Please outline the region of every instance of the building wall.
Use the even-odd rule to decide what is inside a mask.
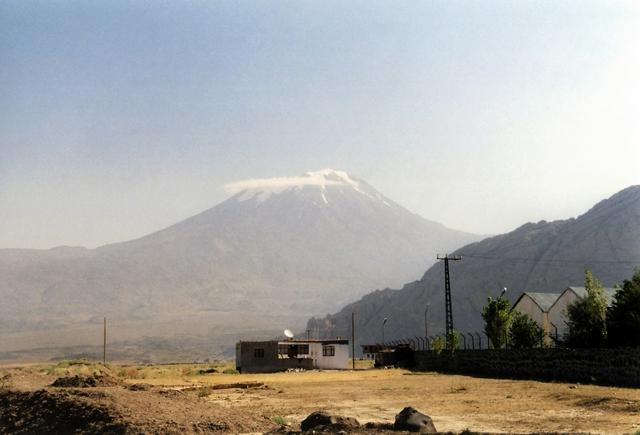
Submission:
[[[561,337],[567,332],[568,328],[565,322],[567,321],[566,312],[566,307],[577,299],[577,295],[571,290],[567,290],[562,293],[558,299],[550,309],[548,314],[549,316],[549,321],[556,325],[558,330],[558,336]],[[555,335],[555,328],[551,327],[551,333]]]
[[[548,333],[548,326],[549,328],[547,314],[541,310],[539,306],[532,300],[532,298],[525,294],[513,308],[515,310],[525,314],[532,318],[535,321]]]
[[[310,343],[310,355],[314,362],[314,368],[327,369],[347,369],[349,361],[349,344],[329,344],[335,348],[335,356],[323,356],[323,343]]]
[[[278,354],[278,341],[268,341],[266,342],[240,342],[236,343],[236,369],[241,372],[250,373],[271,372],[282,371],[293,368],[314,369],[312,368],[327,369],[347,369],[349,361],[349,344],[329,344],[324,346],[333,346],[335,352],[334,356],[323,356],[323,343],[309,342],[309,355],[304,355],[306,358],[289,358],[285,356],[281,358]],[[263,357],[256,357],[256,349],[262,349]]]
[[[313,361],[309,358],[278,358],[278,341],[271,341],[269,342],[238,342],[236,345],[236,370],[246,373],[261,373],[282,371],[296,368],[313,369]],[[264,353],[264,357],[256,357],[255,353],[256,349],[263,349]]]

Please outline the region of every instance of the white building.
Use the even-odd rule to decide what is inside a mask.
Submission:
[[[551,307],[556,301],[560,295],[556,293],[548,293],[524,292],[515,303],[512,309],[527,315],[532,319],[548,334],[550,330],[550,321],[549,312]]]
[[[273,372],[291,369],[349,369],[349,341],[341,339],[330,339],[318,340],[314,339],[300,340],[289,339],[281,341],[261,341],[255,342],[241,341],[236,344],[236,369],[242,372]]]
[[[345,369],[349,368],[349,344],[348,340],[321,340],[319,341],[308,341],[309,345],[309,354],[313,361],[314,368],[323,369]]]
[[[579,298],[585,297],[587,293],[585,287],[567,287],[558,297],[549,309],[548,318],[551,328],[551,333],[555,336],[557,328],[557,337],[561,337],[566,333],[568,328],[567,323],[567,317],[566,310],[567,306]],[[603,291],[607,305],[609,307],[614,299],[616,291],[614,288],[604,288]]]

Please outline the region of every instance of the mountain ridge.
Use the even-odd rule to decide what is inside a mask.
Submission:
[[[510,232],[481,240],[454,250],[452,254],[462,256],[462,261],[451,263],[451,272],[454,326],[462,331],[482,331],[480,312],[488,296],[496,296],[504,286],[510,288],[507,294],[513,302],[523,291],[557,292],[568,286],[582,284],[585,269],[589,268],[608,287],[631,276],[634,267],[640,266],[640,186],[631,186],[592,206],[588,211],[575,218],[524,224]],[[356,313],[359,343],[380,341],[380,325],[384,317],[390,318],[386,326],[388,339],[411,337],[424,334],[424,310],[429,303],[428,328],[432,333],[442,333],[444,326],[443,265],[438,263],[425,270],[420,279],[406,284],[397,290],[387,289],[374,291],[325,318],[311,318],[306,326],[321,336],[341,335],[349,332],[351,311]]]

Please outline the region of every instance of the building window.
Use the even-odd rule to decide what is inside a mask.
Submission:
[[[278,353],[280,357],[288,357],[293,358],[297,357],[301,355],[309,355],[309,344],[278,344]]]
[[[264,348],[255,348],[254,351],[254,358],[264,358]]]
[[[336,356],[335,355],[335,346],[323,346],[323,356],[328,357]]]

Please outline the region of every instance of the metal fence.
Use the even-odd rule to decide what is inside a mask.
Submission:
[[[396,339],[377,343],[369,347],[370,350],[374,350],[393,349],[399,346],[407,346],[414,350],[436,350],[439,346],[446,349],[446,338],[445,334],[437,334],[428,336],[417,336],[406,338]],[[485,332],[473,331],[475,332],[458,332],[459,341],[458,345],[458,349],[465,350],[482,350],[493,349],[491,341]],[[542,337],[538,347],[559,347],[558,336],[550,333]],[[508,349],[512,347],[507,337],[505,341],[506,343],[504,348]]]

